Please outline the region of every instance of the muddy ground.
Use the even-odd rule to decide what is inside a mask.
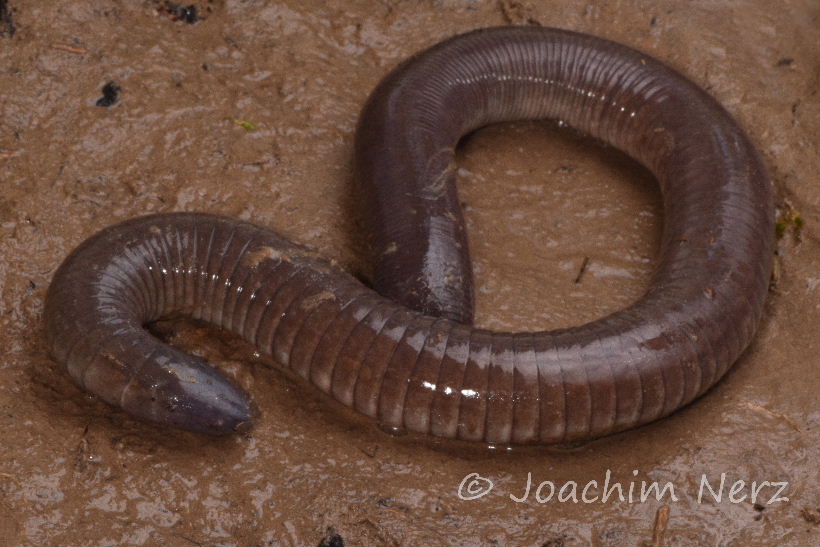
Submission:
[[[329,535],[350,545],[805,545],[818,543],[818,7],[812,0],[759,1],[405,1],[196,1],[196,16],[162,2],[131,0],[7,0],[0,14],[0,409],[0,544],[75,545],[316,545]],[[696,404],[645,428],[575,446],[505,449],[390,435],[286,377],[231,336],[179,321],[158,326],[176,344],[204,356],[236,377],[262,411],[250,434],[218,440],[139,424],[78,390],[43,348],[42,303],[50,278],[62,258],[90,233],[122,219],[159,211],[206,211],[248,219],[314,247],[360,274],[368,271],[351,168],[352,137],[359,109],[378,80],[410,53],[463,30],[508,23],[556,26],[600,35],[646,51],[691,77],[724,103],[757,144],[775,184],[780,213],[779,271],[758,337],[726,378]],[[478,325],[502,329],[540,329],[577,324],[619,309],[646,289],[656,256],[662,221],[657,188],[651,176],[627,158],[547,122],[494,126],[469,137],[460,150],[459,184],[468,219],[477,279]],[[514,502],[528,479],[583,486],[596,479],[600,488],[609,469],[612,483],[671,482],[677,498],[573,502],[567,485],[562,500]],[[495,484],[490,494],[468,502],[457,497],[459,485],[472,472]],[[784,492],[765,485],[755,505],[749,496],[752,481],[787,482]],[[113,105],[96,106],[109,80],[122,89]],[[722,501],[699,489],[704,479],[717,492],[725,472]],[[729,499],[729,488],[740,479],[746,484]],[[668,505],[668,522],[652,527]],[[589,264],[576,284],[585,256]]]

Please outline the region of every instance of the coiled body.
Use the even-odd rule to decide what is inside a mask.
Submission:
[[[499,443],[552,443],[598,436],[643,424],[671,413],[703,393],[722,376],[748,344],[758,324],[771,270],[773,213],[770,183],[752,146],[727,113],[705,92],[656,60],[612,42],[561,30],[519,27],[480,30],[443,42],[405,62],[378,86],[362,115],[355,144],[358,173],[371,195],[367,213],[376,252],[376,292],[307,249],[250,224],[209,215],[185,213],[142,217],[102,231],[75,250],[57,271],[46,301],[46,328],[51,351],[83,388],[141,418],[198,431],[223,434],[250,422],[248,399],[207,364],[152,338],[142,325],[170,315],[198,318],[238,334],[323,391],[385,425],[452,438]],[[656,174],[664,199],[664,229],[660,263],[646,294],[629,308],[579,327],[534,333],[502,333],[472,328],[472,282],[466,236],[453,180],[453,151],[461,136],[490,122],[555,117],[630,154]]]

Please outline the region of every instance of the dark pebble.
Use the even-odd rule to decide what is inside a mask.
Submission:
[[[0,0],[0,35],[6,35],[10,37],[14,35],[16,31],[16,29],[13,23],[11,9],[8,5],[7,0]]]
[[[344,547],[345,545],[344,541],[341,535],[335,534],[324,537],[317,547]]]
[[[105,107],[109,107],[115,104],[118,99],[118,95],[121,90],[122,89],[112,81],[110,81],[104,85],[102,89],[103,96],[95,102],[96,106]]]

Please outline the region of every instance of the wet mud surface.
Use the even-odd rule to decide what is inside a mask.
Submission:
[[[145,1],[0,1],[0,428],[0,544],[233,545],[344,544],[417,545],[805,545],[818,543],[818,92],[817,5],[793,0],[773,10],[771,2],[555,2],[442,0],[426,2],[280,2],[200,0],[191,4]],[[607,37],[646,51],[686,74],[717,97],[749,132],[773,178],[781,216],[777,277],[758,336],[730,373],[702,399],[659,423],[590,443],[565,447],[487,447],[389,434],[286,376],[236,338],[188,322],[162,322],[156,334],[215,363],[251,393],[262,417],[247,435],[217,440],[137,423],[79,390],[46,354],[41,324],[43,298],[54,269],[72,248],[100,228],[130,217],[161,211],[205,211],[247,219],[313,247],[362,276],[368,272],[351,164],[353,131],[359,110],[371,89],[396,63],[417,50],[463,30],[508,23],[558,26]],[[651,176],[630,160],[552,122],[494,125],[467,138],[459,150],[459,186],[468,221],[477,281],[477,324],[502,330],[533,330],[578,324],[616,310],[637,299],[649,283],[662,227],[659,193]],[[493,490],[474,501],[459,498],[459,486],[471,472],[493,481]],[[640,499],[641,482],[671,483],[676,497]],[[623,489],[604,499],[606,474]],[[528,500],[521,499],[529,475],[533,484]]]

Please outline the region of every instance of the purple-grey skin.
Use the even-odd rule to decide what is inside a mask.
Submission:
[[[253,414],[246,396],[205,362],[158,341],[143,326],[164,317],[191,317],[235,333],[327,394],[388,427],[486,443],[555,443],[592,438],[641,425],[670,414],[699,396],[719,380],[747,346],[759,324],[770,275],[774,238],[771,184],[752,145],[726,111],[704,91],[654,58],[613,42],[564,30],[509,26],[475,31],[444,41],[402,63],[376,88],[363,111],[356,138],[356,168],[371,197],[366,214],[376,253],[375,291],[312,251],[261,227],[208,214],[182,213],[147,216],[107,228],[80,245],[58,269],[46,298],[45,321],[50,350],[82,388],[138,418],[195,431],[221,435],[249,426]],[[658,268],[645,295],[628,308],[578,327],[531,333],[494,332],[471,327],[473,290],[465,227],[454,183],[454,150],[463,135],[497,121],[556,118],[631,155],[655,174],[663,194],[664,228]]]

